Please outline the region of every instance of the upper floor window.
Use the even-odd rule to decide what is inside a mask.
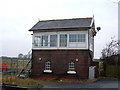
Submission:
[[[57,35],[50,35],[50,47],[56,47],[57,45]]]
[[[47,35],[43,35],[41,36],[35,36],[34,41],[34,45],[38,47],[43,46],[48,46],[48,36]]]
[[[47,35],[43,35],[42,37],[41,46],[48,46],[48,36]]]
[[[85,42],[86,41],[85,34],[69,34],[69,42]]]
[[[60,37],[60,47],[66,47],[67,45],[67,34],[61,34]]]
[[[59,48],[64,47],[77,47],[75,48],[80,47],[85,47],[85,44],[87,43],[85,43],[87,39],[86,38],[86,34],[71,34],[73,33],[69,34],[63,34],[65,33],[61,34],[57,34],[47,35],[34,36],[34,40],[33,45],[34,43],[35,48],[42,48],[57,47],[61,47]]]
[[[41,42],[41,36],[35,36],[34,39],[34,46],[35,46],[39,47]]]

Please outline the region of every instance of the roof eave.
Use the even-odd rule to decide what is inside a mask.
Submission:
[[[91,29],[91,27],[72,27],[68,28],[55,28],[43,29],[31,29],[28,31],[45,31],[49,30],[53,31],[51,30],[55,31],[59,31],[60,30],[61,31],[62,30],[66,31],[67,29],[71,30],[69,29],[82,29],[80,30],[84,29],[83,30]]]

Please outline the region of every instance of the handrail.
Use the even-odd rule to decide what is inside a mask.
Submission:
[[[27,68],[31,61],[31,58],[32,50],[30,50],[27,55],[29,60],[27,64],[25,66],[17,76],[17,77],[21,77],[20,76]]]

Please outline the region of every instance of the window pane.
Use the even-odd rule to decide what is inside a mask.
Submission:
[[[86,34],[70,34],[69,37],[69,42],[85,42],[85,38],[86,40],[85,35]]]
[[[48,46],[48,37],[49,36],[45,35],[43,36],[42,37],[42,41],[41,46]]]
[[[35,36],[34,39],[34,46],[35,46],[39,47],[41,43],[41,37],[39,36]]]
[[[56,47],[57,45],[57,35],[50,35],[50,46],[52,47]]]
[[[45,70],[51,70],[51,65],[49,61],[47,62],[45,62]]]
[[[70,62],[69,65],[69,69],[68,67],[69,71],[75,71],[75,63],[74,62]]]
[[[85,34],[79,34],[78,37],[78,42],[85,42]]]
[[[69,42],[77,42],[77,35],[75,34],[70,34],[69,37]]]
[[[67,34],[61,34],[60,37],[60,47],[66,47],[67,45]]]

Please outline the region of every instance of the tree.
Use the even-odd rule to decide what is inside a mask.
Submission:
[[[102,50],[101,55],[102,53],[101,59],[103,62],[103,64],[104,76],[106,71],[106,66],[107,64],[112,65],[118,65],[119,61],[118,62],[118,57],[120,54],[119,50],[120,52],[120,47],[119,49],[120,45],[120,41],[114,40],[114,38],[111,38],[111,40],[107,45],[106,43],[106,47]]]
[[[18,58],[21,59],[22,59],[24,55],[21,53],[19,55],[18,53]]]
[[[114,38],[111,38],[111,42],[105,45],[107,46],[102,50],[101,54],[102,52],[102,57],[101,58],[103,59],[107,57],[113,56],[114,55],[118,55],[120,52],[119,51],[120,41],[114,40]]]

